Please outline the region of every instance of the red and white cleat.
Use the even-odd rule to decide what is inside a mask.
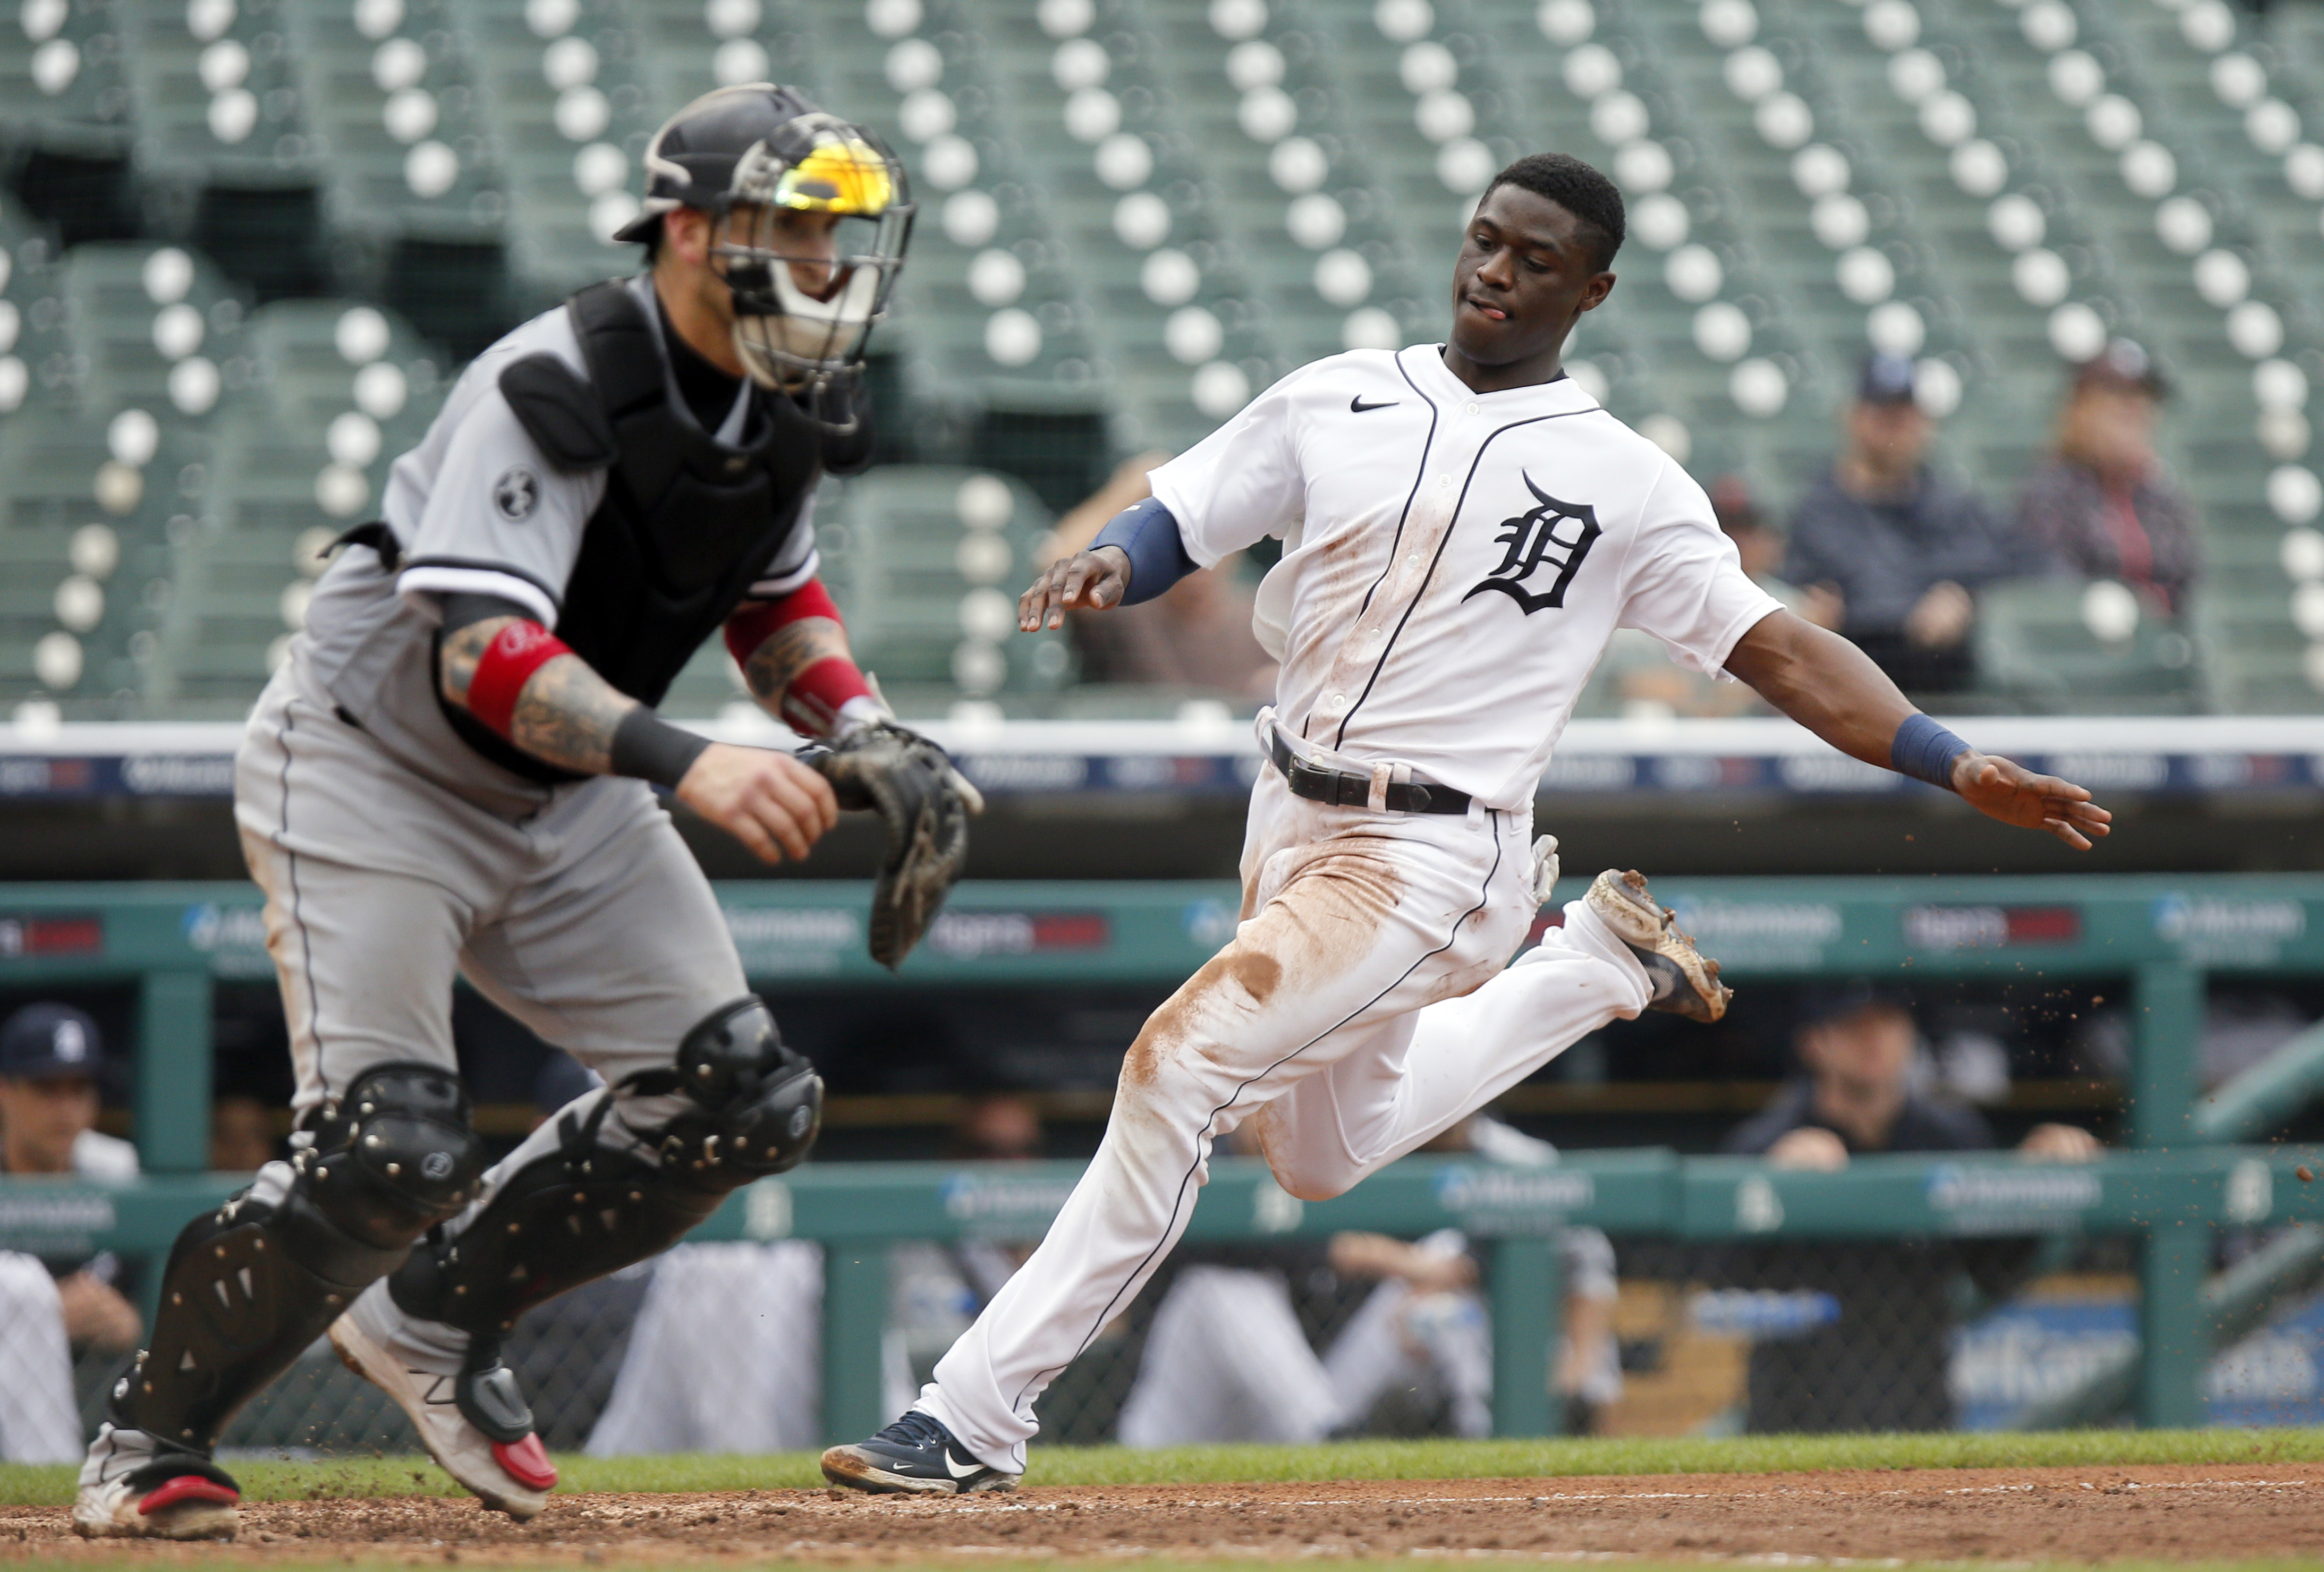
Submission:
[[[540,1514],[558,1476],[537,1435],[512,1371],[499,1360],[497,1345],[481,1345],[456,1328],[411,1317],[395,1304],[384,1279],[374,1284],[334,1323],[327,1335],[345,1364],[386,1393],[410,1417],[429,1453],[456,1481],[488,1506],[521,1521]]]
[[[102,1427],[83,1467],[71,1517],[76,1533],[88,1538],[150,1538],[171,1540],[233,1540],[238,1530],[239,1489],[230,1476],[200,1454],[158,1447],[143,1431],[119,1430],[108,1423]]]

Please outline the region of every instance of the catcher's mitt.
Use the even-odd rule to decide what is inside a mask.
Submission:
[[[967,848],[967,817],[982,810],[982,799],[935,742],[891,722],[862,726],[831,746],[802,756],[830,781],[842,809],[877,811],[887,828],[887,853],[874,890],[868,947],[872,958],[893,970],[923,936],[961,871]]]

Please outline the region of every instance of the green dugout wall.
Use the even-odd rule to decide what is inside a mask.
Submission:
[[[2082,1169],[2032,1164],[2005,1154],[1967,1160],[1871,1158],[1838,1175],[1774,1172],[1755,1162],[1636,1151],[1574,1154],[1553,1171],[1409,1161],[1333,1201],[1301,1205],[1250,1163],[1215,1163],[1193,1232],[1216,1238],[1366,1228],[1409,1234],[1455,1225],[1490,1239],[1497,1348],[1496,1423],[1506,1434],[1542,1433],[1551,1423],[1545,1365],[1560,1296],[1550,1236],[1565,1222],[1691,1238],[2135,1231],[2144,1237],[2142,1344],[2130,1396],[2144,1424],[2199,1423],[2201,1373],[2216,1333],[2232,1321],[2207,1273],[2214,1227],[2324,1222],[2324,1190],[2296,1176],[2324,1158],[2289,1148],[2205,1145],[2196,1125],[2197,1051],[2206,976],[2324,973],[2324,878],[2256,876],[2221,878],[1657,880],[1657,891],[1734,980],[1849,976],[2123,979],[2136,1025],[2128,1150]],[[271,977],[254,890],[244,885],[0,886],[0,987],[121,980],[139,989],[135,1128],[149,1179],[123,1190],[32,1181],[0,1182],[0,1247],[34,1248],[82,1240],[128,1252],[162,1249],[186,1218],[227,1192],[230,1181],[198,1174],[207,1148],[211,988],[216,981]],[[753,981],[770,989],[804,979],[896,988],[941,984],[1176,983],[1231,933],[1238,892],[1226,883],[973,883],[962,887],[919,952],[891,978],[863,954],[864,889],[803,881],[721,885],[720,896]],[[825,1421],[835,1437],[876,1427],[886,1244],[893,1239],[1038,1234],[1073,1181],[1073,1164],[984,1170],[930,1163],[811,1166],[738,1194],[699,1237],[816,1239],[826,1246]],[[2281,1109],[2299,1095],[2277,1086],[2267,1105]]]

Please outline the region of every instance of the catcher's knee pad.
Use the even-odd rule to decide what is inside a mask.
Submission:
[[[492,1196],[456,1234],[440,1231],[416,1249],[391,1282],[391,1293],[406,1311],[487,1338],[503,1335],[531,1305],[664,1250],[710,1215],[734,1188],[796,1165],[818,1131],[823,1083],[807,1061],[784,1045],[765,1005],[753,997],[722,1007],[685,1034],[669,1070],[642,1072],[560,1115],[555,1146],[503,1173]],[[676,1111],[641,1129],[634,1121],[639,1107],[659,1101]]]
[[[289,1162],[269,1163],[249,1188],[183,1229],[168,1259],[152,1341],[111,1394],[113,1420],[175,1444],[207,1451],[235,1411],[297,1358],[364,1288],[398,1266],[424,1231],[467,1203],[483,1167],[482,1148],[469,1126],[467,1097],[456,1077],[429,1065],[392,1064],[367,1071],[320,1115],[308,1145]]]
[[[724,1191],[758,1177],[787,1171],[804,1158],[818,1133],[824,1084],[809,1062],[783,1043],[774,1020],[762,1001],[752,996],[723,1007],[687,1033],[676,1053],[676,1070],[691,1106],[672,1119],[662,1135],[663,1159],[679,1164],[699,1184]]]

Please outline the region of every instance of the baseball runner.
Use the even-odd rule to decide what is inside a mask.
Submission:
[[[900,267],[912,215],[899,167],[874,136],[778,86],[726,87],[688,106],[656,133],[644,215],[620,235],[649,245],[647,272],[591,288],[505,337],[468,367],[420,444],[394,464],[383,510],[320,581],[304,630],[254,712],[236,762],[236,815],[280,974],[297,1074],[295,1154],[181,1234],[166,1266],[157,1325],[86,1457],[73,1520],[86,1536],[230,1537],[238,1492],[210,1453],[229,1417],[326,1328],[343,1358],[401,1405],[436,1459],[488,1505],[521,1520],[539,1512],[556,1477],[499,1345],[528,1307],[667,1247],[748,1181],[798,1163],[817,1133],[822,1082],[750,992],[713,893],[649,787],[659,785],[770,861],[804,857],[844,807],[873,806],[889,818],[890,857],[873,902],[872,951],[892,964],[908,949],[959,867],[967,804],[940,750],[895,724],[849,650],[818,569],[808,503],[822,472],[862,459],[867,432],[852,408],[865,343]],[[454,974],[605,1077],[486,1172],[456,1071],[448,1017]],[[761,703],[828,744],[811,757],[708,742],[659,721],[652,707],[702,640],[721,630]]]
[[[1152,473],[1153,497],[1118,516],[1086,550],[1052,565],[1020,599],[1021,629],[1155,596],[1185,574],[1272,535],[1285,548],[1258,594],[1257,631],[1281,662],[1277,701],[1257,722],[1268,759],[1248,812],[1242,920],[1232,941],[1152,1015],[1125,1056],[1106,1137],[1042,1245],[944,1358],[913,1409],[873,1438],[824,1453],[827,1478],[872,1491],[964,1492],[1011,1489],[1024,1468],[1038,1397],[1143,1285],[1185,1227],[1214,1141],[1247,1123],[1282,1187],[1300,1199],[1332,1198],[1440,1133],[1588,1031],[1649,1007],[1715,1020],[1729,993],[1636,874],[1602,873],[1522,967],[1488,988],[1523,939],[1554,865],[1554,841],[1527,847],[1536,781],[1590,670],[1618,626],[1655,634],[1686,666],[1738,677],[1844,753],[1955,789],[1987,814],[2087,847],[2109,817],[2083,789],[1979,753],[1914,708],[1856,647],[1794,616],[1745,577],[1702,491],[1658,449],[1606,414],[1560,370],[1562,345],[1577,319],[1607,299],[1625,221],[1618,191],[1593,168],[1563,155],[1534,155],[1500,170],[1465,229],[1453,269],[1449,343],[1333,356],[1289,375],[1199,445]],[[1471,1018],[1416,1037],[1416,1016],[1452,999]]]

